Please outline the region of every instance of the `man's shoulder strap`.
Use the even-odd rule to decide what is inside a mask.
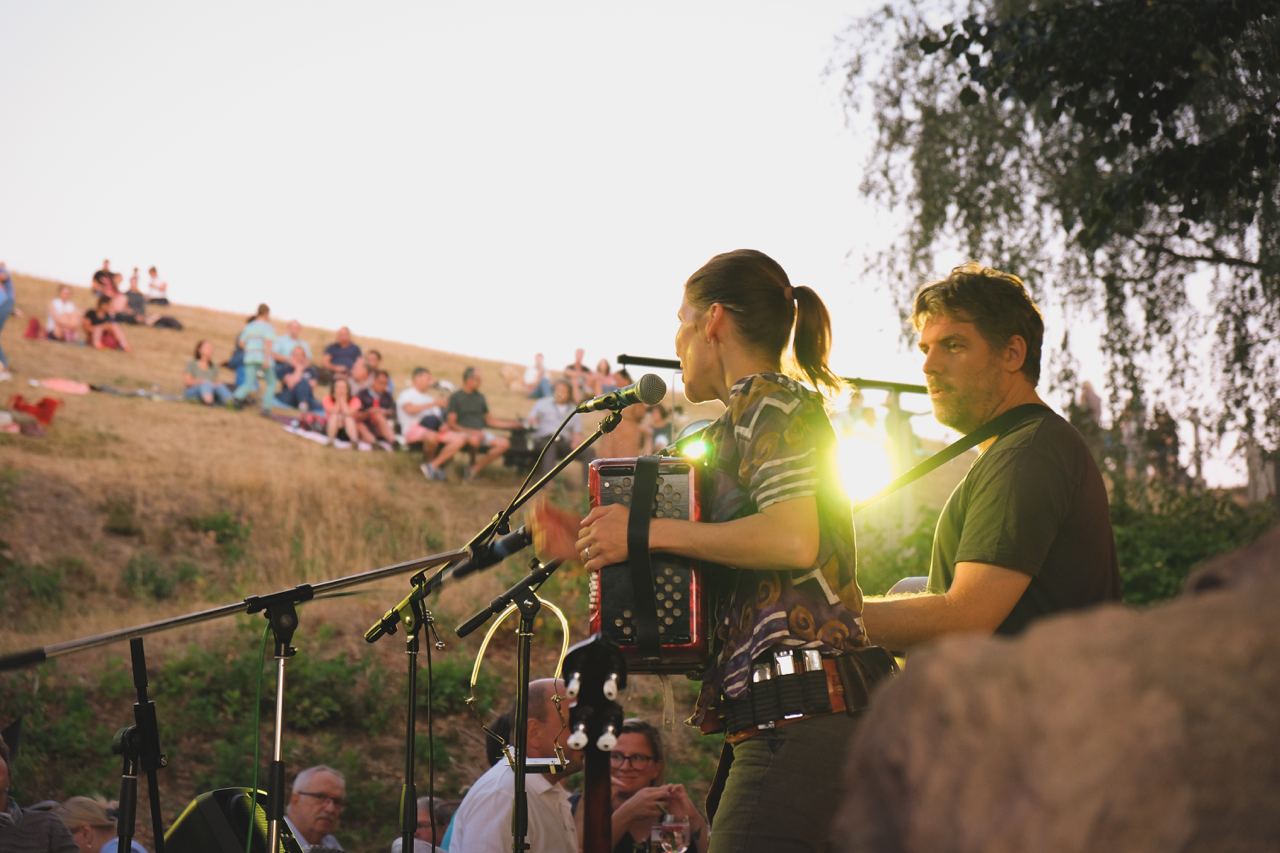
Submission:
[[[1012,408],[952,443],[942,450],[926,459],[895,479],[875,495],[854,505],[853,512],[858,512],[929,473],[968,450],[990,438],[1003,435],[1032,418],[1050,413],[1051,409],[1039,403],[1031,403]]]

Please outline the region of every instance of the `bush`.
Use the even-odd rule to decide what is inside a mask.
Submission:
[[[224,510],[206,516],[192,517],[187,520],[188,526],[194,531],[213,534],[214,540],[221,552],[224,564],[230,566],[243,560],[247,552],[247,546],[252,529],[250,524],[241,520],[230,512]]]
[[[1152,497],[1150,509],[1121,504],[1112,505],[1112,514],[1124,601],[1133,604],[1147,604],[1174,596],[1180,592],[1192,567],[1203,559],[1247,545],[1277,521],[1277,514],[1272,504],[1243,506],[1224,493],[1213,491],[1182,492],[1167,488]]]
[[[180,561],[167,565],[151,554],[143,552],[131,558],[125,569],[122,579],[125,595],[136,597],[143,595],[157,601],[170,598],[184,586],[200,578],[199,567],[188,561]]]

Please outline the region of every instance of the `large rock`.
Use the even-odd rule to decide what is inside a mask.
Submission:
[[[859,731],[845,779],[849,802],[836,821],[836,849],[867,851],[1125,851],[1280,851],[1280,531],[1279,527],[1248,548],[1214,561],[1191,577],[1185,596],[1144,611],[1113,606],[1043,621],[1015,640],[956,637],[913,655],[904,674],[880,690]]]

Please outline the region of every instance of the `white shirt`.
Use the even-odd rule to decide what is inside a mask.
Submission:
[[[444,415],[439,406],[432,406],[427,409],[421,410],[414,414],[410,414],[404,410],[405,404],[417,406],[434,403],[436,397],[434,391],[420,392],[415,387],[411,386],[402,390],[396,400],[397,412],[396,410],[397,420],[403,431],[410,425],[419,423],[424,416],[434,414],[443,421]]]
[[[535,401],[527,419],[535,439],[548,437],[575,408],[575,404],[571,401],[561,404],[556,402],[553,397],[542,397]],[[581,432],[581,415],[574,415],[560,435],[571,436]]]
[[[299,846],[305,853],[314,846],[304,839],[302,835],[290,819],[286,816],[284,820],[293,836]],[[336,850],[342,850],[341,845],[333,835],[330,834],[323,837],[317,846],[325,847]]]
[[[73,314],[79,317],[80,313],[73,301],[56,298],[51,300],[47,323],[47,327],[50,331],[54,330],[56,326],[55,319],[62,314]]]
[[[514,773],[505,759],[501,759],[477,780],[465,797],[454,817],[449,853],[508,853],[512,847],[512,816],[514,793]],[[526,794],[528,805],[528,827],[526,838],[530,850],[539,853],[577,853],[578,847],[575,822],[571,809],[568,793],[547,774],[528,773],[526,777]]]

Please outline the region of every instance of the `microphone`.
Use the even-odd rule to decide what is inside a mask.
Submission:
[[[510,533],[495,540],[490,545],[474,547],[472,556],[430,578],[425,585],[425,590],[428,594],[448,583],[492,566],[517,553],[532,544],[532,534],[528,532],[526,526],[521,526]]]
[[[398,604],[389,610],[364,633],[365,641],[372,644],[386,634],[395,633],[397,624],[401,621],[401,609],[421,600],[447,583],[492,566],[532,544],[532,536],[524,525],[497,539],[492,544],[473,547],[471,556],[460,560],[429,578],[420,588],[416,588]]]
[[[605,410],[617,411],[637,403],[648,405],[657,405],[665,397],[667,389],[665,381],[657,374],[644,374],[639,381],[612,392],[595,397],[576,406],[575,412],[582,413]]]

